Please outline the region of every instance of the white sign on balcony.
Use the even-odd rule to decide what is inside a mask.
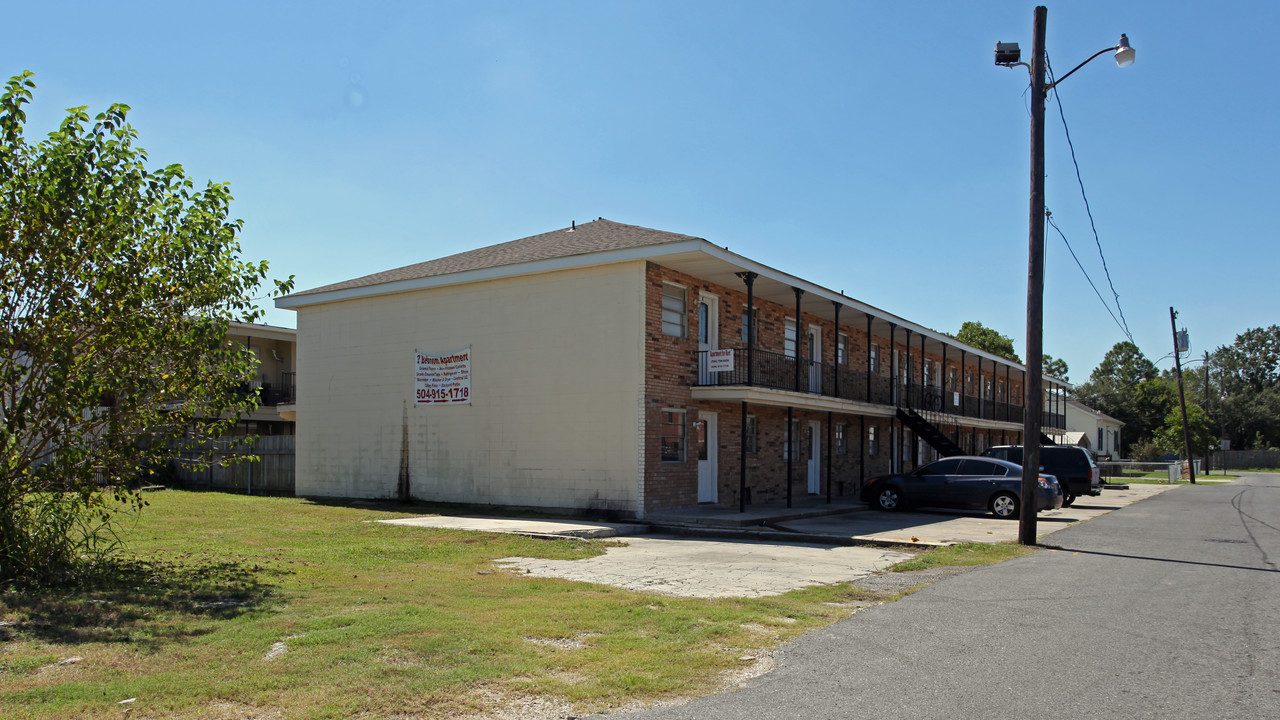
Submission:
[[[442,355],[431,355],[415,350],[415,405],[453,405],[470,403],[470,346],[460,350]]]
[[[734,368],[734,349],[708,350],[707,361],[707,368],[709,372],[731,372]]]

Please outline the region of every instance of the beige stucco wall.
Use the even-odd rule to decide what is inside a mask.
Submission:
[[[643,261],[447,287],[298,308],[297,495],[392,498],[396,495],[404,427],[408,428],[410,485],[413,497],[432,501],[635,511],[640,475],[639,428],[643,396]],[[414,351],[442,355],[471,346],[471,406],[414,406]]]

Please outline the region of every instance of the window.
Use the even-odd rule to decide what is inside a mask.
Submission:
[[[848,343],[848,336],[844,334],[838,334],[837,341],[837,356],[836,360],[837,364],[842,366],[847,365],[848,361],[847,351]]]
[[[700,344],[706,345],[710,343],[709,312],[709,305],[705,302],[698,303],[698,339]]]
[[[1097,428],[1098,452],[1105,452],[1104,437],[1104,428]]]
[[[867,440],[868,454],[870,456],[874,456],[878,454],[878,427],[873,426],[868,429],[868,436]]]
[[[756,417],[752,415],[748,415],[746,419],[745,439],[746,443],[746,453],[753,454],[757,452],[758,440],[758,433]]]
[[[834,431],[834,451],[836,455],[845,456],[848,452],[847,443],[846,424],[842,423],[834,424],[833,433]]]
[[[685,430],[685,410],[663,410],[661,421],[661,461],[666,462],[683,462],[685,458],[686,435]]]
[[[961,460],[957,458],[946,458],[933,463],[921,469],[920,475],[958,475]]]
[[[1005,467],[986,461],[974,459],[963,459],[959,474],[969,476],[996,477],[1005,477],[1008,471]]]
[[[934,386],[938,385],[941,379],[942,375],[942,367],[940,361],[935,361],[933,365],[934,369],[933,374],[934,381],[933,382]]]
[[[686,310],[685,289],[670,285],[663,285],[662,298],[662,331],[664,335],[681,338],[686,337]]]
[[[931,373],[931,367],[927,359],[922,360],[922,385],[927,386],[932,385],[933,377],[934,377]]]
[[[952,366],[953,367],[948,367],[948,373],[947,386],[949,390],[956,390],[956,368]]]
[[[797,328],[794,320],[786,320],[784,334],[784,355],[789,358],[795,358],[797,351]]]
[[[744,306],[742,315],[741,342],[746,346],[750,341],[749,332],[754,332],[754,337],[757,343],[759,339],[758,328],[758,308],[753,308],[753,312],[750,314],[751,322],[750,329],[748,326],[748,315],[747,308]]]
[[[784,437],[783,454],[783,458],[784,462],[789,462],[793,459],[791,450],[793,442],[800,442],[798,421],[793,420],[785,423],[786,433]]]

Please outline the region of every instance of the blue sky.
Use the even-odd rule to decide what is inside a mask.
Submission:
[[[181,162],[193,178],[231,183],[246,258],[270,260],[273,276],[295,275],[301,290],[598,218],[694,235],[938,330],[954,333],[965,320],[978,320],[1024,343],[1029,169],[1028,74],[992,64],[995,41],[1018,42],[1029,57],[1034,2],[545,2],[287,3],[24,3],[9,9],[0,67],[6,77],[30,68],[38,85],[27,131],[40,135],[57,125],[66,107],[123,102],[155,165]],[[1245,2],[1074,2],[1049,4],[1047,52],[1058,76],[1127,32],[1137,63],[1122,70],[1104,55],[1067,80],[1059,90],[1107,266],[1133,337],[1153,361],[1172,349],[1168,307],[1175,306],[1198,354],[1232,342],[1242,330],[1277,323],[1279,250],[1272,215],[1280,148],[1271,50],[1280,4]],[[1069,362],[1072,381],[1083,381],[1122,334],[1051,227],[1047,233],[1045,350]],[[1047,128],[1047,205],[1105,299],[1113,300],[1080,194],[1056,103],[1050,98]],[[270,323],[293,326],[293,312],[271,309]]]

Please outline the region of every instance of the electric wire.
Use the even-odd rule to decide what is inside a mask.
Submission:
[[[1081,270],[1091,287],[1117,326],[1130,342],[1136,344],[1128,330],[1121,322],[1112,311],[1079,259],[1067,238],[1060,228],[1055,224],[1050,214],[1046,212],[1046,220],[1060,236],[1077,265]]]
[[[1055,86],[1052,91],[1057,104],[1065,135],[1075,170],[1083,201],[1108,284],[1115,300],[1116,310],[1119,314],[1117,322],[1125,336],[1133,343],[1133,338],[1121,305],[1119,295],[1111,278],[1096,226],[1086,194],[1081,172],[1069,131],[1060,97]],[[1047,52],[1045,56],[1046,68],[1052,85],[1054,76]],[[1065,235],[1054,225],[1066,242]],[[1109,306],[1104,299],[1103,304],[1111,312]],[[1088,279],[1088,275],[1081,264],[1081,269]],[[1090,285],[1094,285],[1090,278]],[[1115,314],[1111,314],[1115,321]],[[1078,258],[1076,263],[1080,265]],[[1094,287],[1096,293],[1098,288]]]

